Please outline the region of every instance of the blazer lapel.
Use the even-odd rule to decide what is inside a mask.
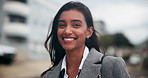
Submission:
[[[60,75],[62,61],[60,61],[58,65],[54,68],[47,72],[47,76],[46,74],[45,78],[59,78],[59,73]]]
[[[100,62],[103,55],[103,54],[99,52],[93,48],[90,50],[90,54],[89,52],[88,56],[85,61],[83,66],[79,75],[79,78],[98,78],[99,74],[100,74],[100,70],[102,66],[103,65],[97,63]]]

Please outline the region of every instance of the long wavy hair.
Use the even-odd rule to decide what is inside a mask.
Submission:
[[[82,13],[84,17],[87,24],[88,29],[89,27],[93,27],[94,28],[94,26],[92,16],[90,11],[87,6],[86,6],[83,4],[84,3],[71,1],[67,3],[61,7],[55,16],[52,23],[52,29],[49,35],[48,35],[44,45],[45,45],[45,47],[48,51],[50,55],[50,58],[53,64],[52,68],[53,67],[56,66],[61,60],[65,55],[65,51],[62,47],[58,40],[57,34],[58,24],[59,19],[62,12],[70,10],[76,10]],[[98,51],[100,52],[100,45],[99,38],[97,37],[95,29],[93,31],[93,32],[92,36],[88,39],[85,40],[85,44],[89,49],[94,48]]]

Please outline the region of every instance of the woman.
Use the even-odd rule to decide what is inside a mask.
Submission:
[[[80,2],[75,2],[71,1],[62,6],[56,15],[53,21],[52,28],[52,30],[50,34],[45,42],[45,46],[49,52],[53,66],[42,74],[41,77],[44,78],[98,78],[101,74],[102,78],[129,78],[129,75],[126,70],[124,61],[120,58],[118,57],[114,57],[108,56],[101,60],[104,55],[100,51],[100,47],[99,43],[100,43],[95,30],[94,28],[92,16],[89,9],[83,4]],[[50,43],[48,43],[49,41],[50,39]]]

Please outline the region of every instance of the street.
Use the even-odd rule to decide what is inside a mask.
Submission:
[[[50,64],[49,60],[45,59],[47,60],[33,60],[28,58],[28,54],[24,52],[18,52],[15,59],[13,64],[9,65],[0,65],[0,78],[40,78],[41,73],[49,68],[51,64]]]
[[[49,61],[26,61],[19,63],[15,63],[12,65],[0,65],[0,78],[39,78],[41,73],[47,69],[48,69],[50,65]]]
[[[141,65],[131,65],[127,64],[127,69],[131,77],[132,78],[148,78],[148,70],[146,70],[142,69]]]
[[[43,60],[36,60],[26,59],[27,57],[28,56],[24,53],[18,53],[14,63],[11,65],[0,65],[0,78],[40,78],[41,73],[49,68],[51,65],[50,61],[46,59],[47,60],[43,59],[45,60],[41,59]],[[127,69],[131,77],[132,78],[148,78],[148,71],[142,69],[141,66],[142,65],[133,65],[127,64]]]

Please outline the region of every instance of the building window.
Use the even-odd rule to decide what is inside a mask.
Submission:
[[[8,15],[10,19],[10,22],[17,22],[26,23],[26,18],[22,16],[18,15],[14,15],[10,14]]]
[[[16,1],[24,3],[27,3],[27,0],[7,0],[10,1]]]
[[[27,38],[18,36],[13,36],[7,35],[6,37],[9,41],[22,43],[27,41]]]

